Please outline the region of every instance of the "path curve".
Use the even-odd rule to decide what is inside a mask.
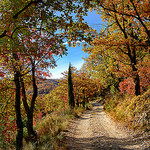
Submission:
[[[98,103],[93,102],[93,109],[85,112],[81,117],[77,119],[70,122],[70,126],[69,130],[70,131],[65,133],[65,139],[67,147],[66,149],[69,150],[150,150],[148,147],[150,143],[150,141],[148,138],[144,139],[140,139],[137,137],[133,137],[133,135],[130,135],[130,133],[124,130],[121,130],[117,124],[111,119],[107,115],[103,110],[103,106]]]

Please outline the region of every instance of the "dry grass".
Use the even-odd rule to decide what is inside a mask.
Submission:
[[[61,150],[65,149],[65,145],[63,143],[64,138],[63,135],[63,131],[68,127],[69,121],[75,117],[79,117],[84,111],[86,109],[80,108],[82,107],[76,108],[72,110],[68,107],[64,109],[60,109],[48,115],[42,120],[41,121],[35,128],[37,132],[38,136],[39,142],[38,150],[59,150],[57,149]],[[23,150],[30,150],[34,149],[32,145],[33,144],[26,144]]]
[[[150,131],[150,94],[150,90],[146,91],[148,92],[143,93],[145,94],[139,96],[135,96],[134,98],[127,96],[123,98],[119,97],[111,98],[113,99],[108,100],[104,106],[104,107],[109,113],[113,115],[114,119],[121,121],[128,125],[130,128],[142,131]]]

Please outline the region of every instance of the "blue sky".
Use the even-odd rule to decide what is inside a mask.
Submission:
[[[54,79],[58,79],[62,77],[61,73],[67,70],[69,65],[69,63],[70,63],[77,68],[80,69],[83,63],[84,63],[84,59],[83,61],[82,57],[88,57],[88,55],[82,51],[82,43],[81,46],[71,47],[70,47],[67,45],[66,45],[68,49],[68,55],[58,59],[56,65],[57,63],[57,67],[56,67],[53,69],[49,69],[50,73],[52,73],[52,74],[51,78]],[[84,18],[85,20],[89,25],[90,26],[98,31],[100,30],[102,23],[102,19],[101,21],[100,15],[96,14],[96,13],[94,10],[93,12],[89,12],[87,17],[86,15]]]

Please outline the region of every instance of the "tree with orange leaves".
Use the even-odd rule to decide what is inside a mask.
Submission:
[[[21,99],[22,99],[30,124],[29,126],[33,126],[33,113],[37,94],[36,77],[48,75],[45,70],[49,67],[55,67],[55,62],[54,55],[61,56],[66,54],[67,48],[62,44],[68,40],[68,43],[85,40],[90,38],[86,38],[85,31],[88,27],[86,23],[84,23],[83,19],[83,15],[87,13],[87,8],[79,4],[80,1],[54,0],[56,1],[46,0],[28,0],[26,1],[22,0],[18,1],[14,0],[12,1],[4,0],[0,1],[1,8],[0,13],[0,23],[2,26],[0,29],[0,42],[1,46],[0,50],[0,54],[2,58],[0,62],[1,65],[0,70],[0,75],[4,77],[4,73],[9,79],[9,76],[12,76],[15,84],[15,107],[17,128],[16,147],[17,150],[22,149],[23,129],[22,117],[21,112]],[[32,82],[33,88],[33,93],[31,103],[28,105],[25,92],[25,82],[27,77]],[[30,129],[28,130],[31,141],[35,141],[36,137],[32,131],[33,127],[30,127]],[[74,18],[71,14],[73,11],[76,15]],[[82,1],[81,1],[81,3],[87,3]]]
[[[104,1],[97,1],[91,2],[93,5],[92,9],[94,8],[98,12],[105,23],[106,28],[101,30],[101,31],[93,41],[91,44],[91,47],[84,50],[93,56],[93,60],[99,53],[100,57],[108,57],[114,60],[118,67],[119,72],[123,72],[126,73],[121,75],[134,78],[135,95],[140,95],[141,91],[140,90],[140,86],[139,67],[138,69],[139,64],[143,59],[149,53],[150,37],[150,31],[149,24],[150,26],[149,17],[149,11],[145,11],[144,7],[145,8],[149,7],[149,2],[146,0],[137,1],[129,0],[125,1],[123,0],[119,0],[113,1],[108,0]],[[111,66],[113,64],[108,64]]]

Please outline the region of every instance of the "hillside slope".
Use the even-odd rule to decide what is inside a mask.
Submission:
[[[57,79],[48,79],[44,80],[42,82],[42,80],[38,82],[37,86],[38,88],[38,95],[43,96],[47,94],[51,91],[53,91],[51,90],[58,86],[58,82],[59,83]],[[29,88],[28,93],[28,94],[32,93],[32,88]]]

